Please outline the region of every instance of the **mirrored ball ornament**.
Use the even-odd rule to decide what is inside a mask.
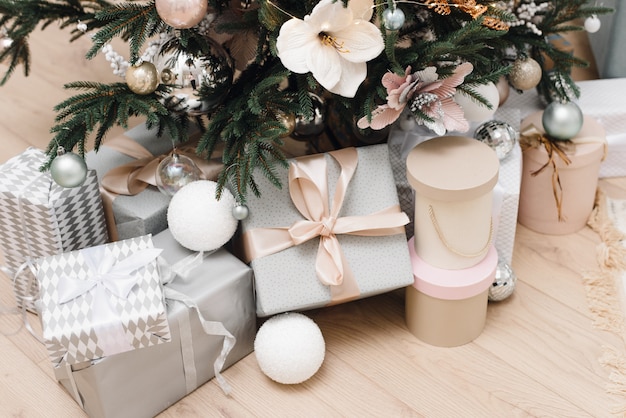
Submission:
[[[567,102],[563,103],[556,101],[549,104],[544,111],[542,115],[542,121],[543,127],[547,135],[556,140],[568,140],[574,138],[580,131],[582,127],[584,118],[581,110],[579,106],[572,102]]]
[[[475,131],[474,138],[484,143],[489,146],[495,151],[497,156],[501,160],[508,156],[516,144],[517,138],[517,132],[512,126],[505,122],[495,120],[491,120],[480,125]]]
[[[493,282],[488,291],[488,300],[494,302],[502,301],[512,295],[515,289],[517,278],[511,267],[508,263],[501,261],[497,263],[496,274]]]
[[[192,159],[184,155],[173,153],[165,158],[158,165],[156,173],[156,181],[158,189],[163,193],[167,195],[172,196],[179,190],[186,185],[194,181],[201,179],[202,173]]]
[[[72,152],[65,152],[62,147],[59,147],[57,154],[50,166],[50,173],[53,180],[60,186],[66,188],[73,188],[82,185],[86,179],[88,170],[84,159]]]
[[[384,27],[388,30],[396,31],[400,29],[404,24],[405,20],[405,16],[404,12],[400,9],[396,7],[391,7],[384,10],[382,15],[382,19]]]

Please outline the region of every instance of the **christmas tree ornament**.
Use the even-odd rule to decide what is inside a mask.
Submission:
[[[174,152],[162,160],[159,164],[156,171],[156,181],[158,189],[163,193],[167,195],[172,196],[179,190],[186,185],[194,181],[201,179],[202,175],[201,171],[191,158]]]
[[[313,93],[309,93],[312,101],[313,111],[312,117],[308,118],[301,115],[296,116],[294,130],[292,135],[296,139],[301,139],[306,140],[319,135],[324,131],[326,123],[326,105],[324,99]]]
[[[321,331],[315,322],[303,314],[290,312],[274,316],[264,322],[257,333],[254,344],[254,352],[260,368],[270,379],[282,384],[299,384],[311,378],[319,369],[324,361],[325,353],[325,342]]]
[[[412,113],[408,112],[405,112],[400,116],[399,121],[399,126],[401,130],[408,132],[413,130],[417,124],[415,118]]]
[[[597,15],[593,15],[588,17],[587,17],[584,22],[584,29],[589,33],[596,33],[601,27],[601,22]]]
[[[204,17],[207,13],[208,9],[208,0],[155,0],[155,4],[156,10],[159,16],[165,23],[174,28],[179,29],[187,29],[196,26]]]
[[[486,84],[481,84],[473,87],[474,92],[486,99],[486,101],[492,106],[490,108],[465,93],[461,90],[457,90],[454,97],[454,101],[462,108],[466,119],[472,122],[482,122],[492,117],[497,109],[500,98],[498,90],[494,83],[490,82]]]
[[[238,225],[238,220],[233,217],[232,208],[235,204],[235,199],[229,190],[223,189],[219,201],[216,197],[217,183],[209,180],[199,180],[188,184],[180,189],[172,198],[168,207],[167,218],[170,231],[175,240],[184,247],[193,251],[211,251],[221,247],[233,237]]]
[[[50,166],[50,173],[53,180],[60,186],[66,188],[72,188],[77,187],[83,184],[87,176],[88,169],[84,159],[72,152],[65,152],[64,148],[60,146],[57,149],[57,155],[52,162]]]
[[[542,121],[543,127],[547,135],[556,140],[569,140],[576,136],[580,131],[582,127],[584,119],[583,114],[579,106],[573,102],[560,102],[556,101],[549,104],[544,111],[542,115]]]
[[[405,21],[405,13],[394,4],[393,6],[384,10],[382,14],[382,20],[384,27],[388,30],[395,31],[400,29],[403,25]]]
[[[233,207],[232,212],[233,217],[238,220],[243,220],[247,218],[249,214],[249,210],[247,206],[242,204],[238,204]]]
[[[233,80],[234,71],[230,57],[223,47],[209,38],[205,38],[210,48],[200,56],[195,56],[182,51],[161,51],[155,58],[155,64],[161,75],[161,82],[172,87],[172,94],[178,101],[178,110],[193,116],[207,113],[222,103],[230,90]]]
[[[140,64],[131,66],[126,70],[125,79],[129,88],[134,94],[145,95],[153,93],[159,85],[159,79],[157,70],[154,64],[145,61]]]
[[[510,94],[510,86],[507,78],[503,76],[502,77],[501,76],[496,84],[496,85],[499,95],[499,106],[501,106],[505,103],[508,98]]]
[[[282,112],[277,112],[277,120],[285,127],[286,131],[281,137],[286,137],[291,136],[295,129],[296,119],[295,115],[291,114],[286,114]]]
[[[524,59],[518,59],[514,62],[508,75],[509,81],[513,87],[519,90],[529,90],[536,87],[542,79],[542,69],[538,62],[532,58],[528,57]]]
[[[514,147],[517,140],[517,132],[512,126],[505,122],[494,120],[485,122],[476,128],[474,135],[474,138],[488,145],[495,151],[497,156],[501,160],[508,156],[511,151]]]
[[[510,265],[505,262],[498,262],[494,280],[488,291],[488,300],[494,302],[502,301],[512,295],[515,289],[517,278]]]

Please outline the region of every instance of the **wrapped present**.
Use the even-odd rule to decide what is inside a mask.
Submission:
[[[101,181],[101,190],[110,238],[114,241],[150,234],[156,234],[167,228],[167,209],[171,197],[160,192],[156,186],[156,169],[159,163],[172,149],[174,140],[166,134],[158,138],[156,129],[147,129],[145,125],[139,125],[123,135],[105,140],[97,153],[93,151],[86,154],[86,160],[88,167],[95,169]],[[221,163],[196,157],[193,144],[179,151],[192,158],[207,179],[214,179],[222,167]],[[193,130],[189,135],[193,137],[197,131]]]
[[[41,317],[44,341],[52,364],[57,367],[63,362],[71,365],[170,341],[170,333],[165,308],[157,259],[162,250],[154,248],[150,235],[37,259],[41,302]]]
[[[133,351],[78,365],[55,368],[55,376],[60,382],[91,417],[152,417],[168,407],[214,377],[219,370],[230,366],[252,352],[256,330],[256,322],[252,276],[250,268],[226,251],[222,249],[202,259],[199,266],[192,267],[185,277],[177,277],[164,286],[167,308],[167,314],[171,329],[172,338],[171,342]],[[193,253],[178,245],[167,229],[153,238],[155,246],[165,249],[162,254],[174,272],[178,270],[177,265],[185,264]]]
[[[0,248],[3,253],[9,274],[15,276],[14,287],[18,305],[34,312],[36,311],[35,302],[38,298],[38,285],[35,277],[34,260],[38,258],[102,244],[108,240],[96,172],[89,169],[85,182],[81,186],[74,188],[64,188],[56,184],[52,179],[49,172],[42,172],[38,170],[47,158],[44,152],[34,148],[30,148],[0,166]]]
[[[365,147],[344,149],[328,153],[298,158],[290,161],[289,173],[282,171],[276,173],[285,188],[279,189],[263,176],[259,176],[258,185],[263,197],[247,201],[250,214],[242,223],[242,244],[245,260],[250,260],[254,271],[258,316],[266,316],[287,311],[311,309],[365,297],[406,286],[413,281],[404,228],[409,219],[400,209],[389,164],[386,144]]]

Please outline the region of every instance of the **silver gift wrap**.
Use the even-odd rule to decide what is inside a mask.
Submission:
[[[40,287],[43,338],[52,364],[56,367],[63,363],[72,364],[93,360],[123,352],[169,342],[170,335],[161,283],[161,277],[157,261],[161,250],[154,248],[150,235],[47,257],[37,260],[38,270],[37,277]]]
[[[55,376],[91,417],[137,418],[154,416],[178,401],[192,391],[214,377],[213,364],[221,353],[224,337],[205,334],[196,311],[179,302],[167,300],[167,314],[170,325],[172,338],[171,342],[108,357],[97,362],[74,366],[55,368]],[[186,279],[178,278],[166,286],[193,298],[204,318],[210,321],[219,321],[236,338],[236,342],[226,359],[224,370],[252,352],[256,329],[256,320],[252,284],[252,270],[225,250],[221,249],[205,258],[202,264],[194,269]],[[163,256],[171,265],[192,253],[180,246],[167,230],[153,238],[155,246],[164,249]]]
[[[150,234],[156,234],[167,228],[167,209],[171,197],[161,193],[156,187],[150,186],[135,196],[118,195],[113,202],[113,212],[119,240]],[[101,180],[109,170],[135,160],[133,158],[106,146],[106,139],[96,154],[95,150],[86,154],[86,160],[88,167],[94,169]],[[124,133],[125,137],[140,144],[156,156],[163,154],[172,149],[172,139],[165,134],[158,138],[156,129],[149,130],[143,125],[139,125]]]
[[[29,148],[21,154],[0,165],[0,249],[3,253],[10,274],[21,273],[16,276],[14,288],[18,305],[35,312],[35,302],[38,298],[38,285],[35,278],[33,261],[37,258],[104,244],[108,239],[96,172],[89,169],[85,182],[81,186],[74,188],[64,188],[58,185],[52,180],[49,172],[40,172],[39,168],[47,158],[44,152],[34,148]]]
[[[258,316],[267,316],[286,311],[319,308],[333,303],[330,286],[321,283],[316,274],[316,260],[320,238],[315,238],[296,246],[250,261],[254,272]],[[337,239],[358,286],[360,299],[403,287],[413,283],[413,276],[404,229],[396,235],[362,236],[337,233]],[[356,148],[358,155],[358,166],[348,186],[339,217],[365,216],[399,204],[386,144]],[[241,224],[243,233],[258,228],[289,227],[304,218],[294,205],[290,197],[287,169],[276,172],[284,188],[278,189],[263,176],[259,176],[257,180],[261,194],[261,198],[252,198],[247,201],[250,214]],[[335,159],[326,153],[328,192],[329,200],[334,196],[340,169]]]

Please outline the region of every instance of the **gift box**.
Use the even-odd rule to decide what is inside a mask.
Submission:
[[[101,181],[101,191],[111,240],[121,240],[148,234],[156,234],[167,228],[167,209],[171,197],[159,191],[156,185],[156,169],[159,163],[171,150],[175,142],[166,132],[158,138],[156,129],[149,129],[144,125],[138,125],[120,136],[105,140],[97,152],[93,151],[86,154],[86,160],[88,167],[95,169]],[[195,155],[194,144],[178,151],[194,159],[206,179],[214,179],[223,166],[215,160],[208,161]],[[197,135],[198,129],[192,129],[189,134],[191,138]]]
[[[547,138],[542,123],[542,112],[535,112],[522,121],[520,140],[523,150],[523,166],[518,219],[519,223],[539,233],[559,235],[574,233],[585,227],[594,205],[600,165],[606,154],[607,146],[603,127],[590,116],[585,116],[580,132],[569,141],[552,141]]]
[[[34,260],[38,258],[102,244],[108,240],[96,172],[89,169],[84,184],[75,188],[64,188],[56,184],[52,179],[49,172],[42,172],[38,170],[46,159],[44,151],[33,148],[29,148],[22,153],[12,158],[0,166],[0,245],[9,273],[15,276],[14,289],[18,305],[34,312],[36,311],[35,302],[38,298],[38,285],[35,277]]]
[[[498,262],[497,252],[492,245],[484,259],[479,263],[466,269],[450,270],[442,269],[432,266],[419,257],[414,249],[414,244],[411,238],[409,245],[415,280],[413,285],[406,288],[405,303],[405,319],[409,331],[422,341],[435,346],[452,347],[469,343],[482,333],[486,319],[488,300],[488,291],[494,279]]]
[[[493,190],[498,180],[499,162],[495,152],[487,145],[472,138],[460,136],[442,136],[420,143],[411,150],[406,160],[407,176],[409,183],[415,191],[415,228],[414,241],[416,254],[429,264],[442,269],[465,269],[477,264],[484,258],[493,242],[494,222],[492,217],[493,197]]]
[[[137,418],[154,416],[214,377],[216,369],[227,368],[253,351],[254,340],[256,333],[256,320],[251,269],[223,248],[201,260],[201,265],[192,268],[186,277],[178,277],[164,285],[168,316],[172,338],[171,342],[120,354],[92,362],[55,369],[55,376],[60,382],[91,417]],[[168,229],[153,238],[155,246],[164,249],[162,255],[175,271],[176,264],[184,264],[193,253],[180,246],[172,237]],[[225,330],[234,338],[224,338]],[[229,351],[227,355],[223,355],[225,344]],[[205,325],[200,321],[199,313],[204,317]]]
[[[248,201],[250,215],[243,221],[241,242],[245,260],[250,261],[254,271],[258,316],[266,316],[287,311],[311,309],[365,297],[399,288],[413,282],[404,228],[409,219],[400,209],[395,189],[386,144],[365,147],[351,148],[290,160],[289,171],[277,171],[276,175],[283,185],[281,190],[263,176],[258,176],[258,186],[262,196]]]
[[[52,363],[56,368],[63,362],[72,365],[154,345],[169,341],[170,337],[157,260],[161,250],[154,248],[150,235],[37,259],[38,270],[37,277],[40,287],[43,339]]]

